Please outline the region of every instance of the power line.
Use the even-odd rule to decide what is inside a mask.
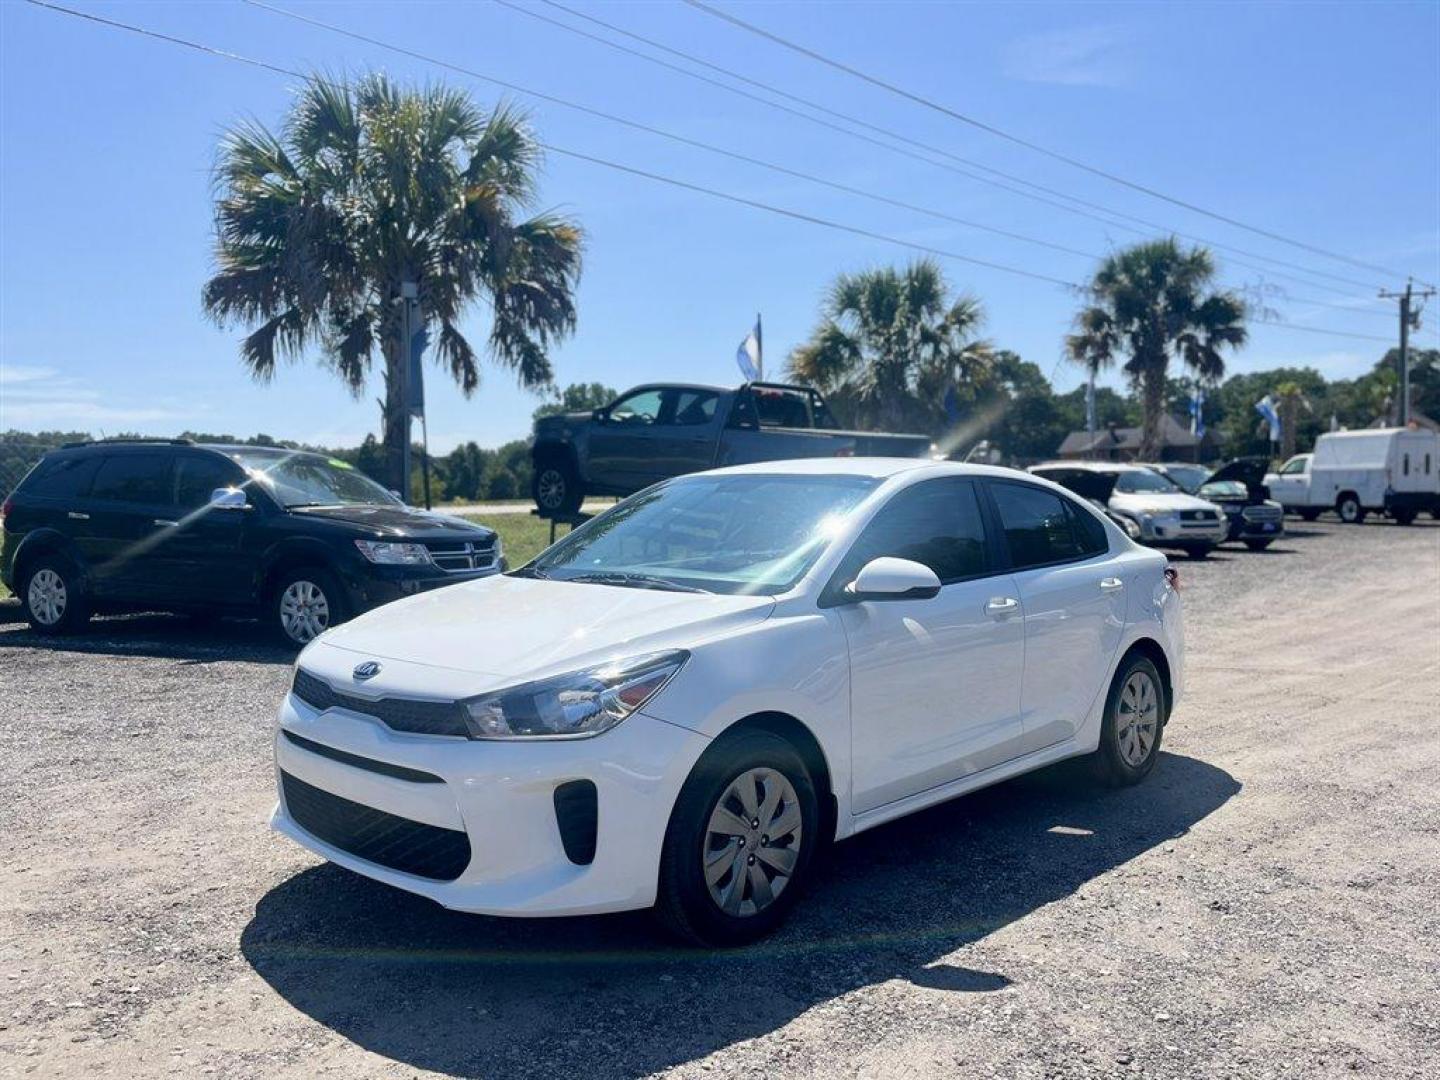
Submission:
[[[1078,284],[1041,273],[957,253],[759,201],[551,144],[539,143],[546,150],[627,174],[806,223],[930,254],[1044,282],[1079,292],[1084,290]],[[217,58],[226,59],[305,81],[325,81],[293,69],[175,36],[42,0],[25,0],[32,5],[206,54]],[[1390,339],[1286,323],[1271,323],[1289,329],[1386,342]]]
[[[551,0],[539,0],[553,8],[796,103],[939,156],[964,168],[888,143],[730,85],[524,7],[510,0],[491,0],[509,10],[733,94],[881,148],[1057,209],[1140,235],[1158,231],[1173,234],[1188,241],[1369,290],[1373,284],[1254,252],[1176,229],[1047,186],[964,157],[798,95]],[[1343,294],[1344,289],[1232,259],[1238,265]],[[1037,191],[1067,201],[1062,204],[1033,193]],[[1102,217],[1080,208],[1085,207],[1111,217]],[[990,176],[977,175],[968,169],[978,169]],[[1015,184],[1034,190],[1019,190]],[[1134,222],[1140,229],[1123,223]]]
[[[1114,183],[1254,234],[1357,267],[1394,276],[1398,272],[1265,229],[1173,196],[1029,140],[901,87],[773,33],[700,0],[682,0],[689,6],[799,54],[977,129]]]

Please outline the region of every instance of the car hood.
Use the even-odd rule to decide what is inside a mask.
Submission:
[[[493,537],[494,531],[467,519],[411,507],[379,505],[349,505],[345,506],[299,507],[289,511],[300,516],[356,526],[367,533],[407,538],[454,537],[458,532],[477,539]]]
[[[498,575],[440,589],[386,605],[329,631],[315,644],[354,653],[354,664],[370,658],[491,676],[481,682],[499,686],[659,649],[687,647],[768,617],[775,604],[771,597],[688,593]]]
[[[1116,492],[1111,495],[1108,505],[1114,510],[1160,514],[1189,510],[1217,510],[1215,504],[1185,493],[1154,492],[1122,493]]]
[[[1264,484],[1267,473],[1268,462],[1260,458],[1241,458],[1230,462],[1220,467],[1207,479],[1207,483],[1229,480],[1239,481],[1252,489]]]

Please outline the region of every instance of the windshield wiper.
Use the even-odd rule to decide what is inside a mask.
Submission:
[[[707,593],[708,590],[688,585],[680,584],[658,576],[625,572],[591,572],[561,579],[571,582],[608,584],[629,587],[653,589],[692,593]]]
[[[549,575],[541,569],[529,566],[521,567],[509,572],[508,576],[525,578],[548,579]]]

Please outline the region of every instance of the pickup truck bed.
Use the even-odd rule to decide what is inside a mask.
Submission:
[[[926,456],[933,448],[928,436],[848,431],[838,429],[821,394],[811,388],[769,383],[747,383],[735,389],[686,384],[647,384],[628,391],[610,405],[592,412],[546,417],[536,422],[533,449],[534,475],[532,494],[542,514],[571,514],[588,494],[627,495],[670,477],[730,465],[822,456]]]

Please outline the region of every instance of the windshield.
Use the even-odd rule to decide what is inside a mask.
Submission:
[[[285,507],[352,505],[401,505],[398,499],[347,462],[308,453],[251,452],[241,450],[229,454],[236,461],[278,501]]]
[[[848,515],[881,481],[873,478],[850,476],[753,475],[691,476],[668,481],[637,494],[565,537],[518,573],[525,576],[735,594],[775,594],[793,587],[813,565]]]
[[[1119,473],[1114,491],[1125,493],[1156,492],[1177,493],[1182,491],[1175,483],[1163,476],[1147,469],[1134,469]]]

